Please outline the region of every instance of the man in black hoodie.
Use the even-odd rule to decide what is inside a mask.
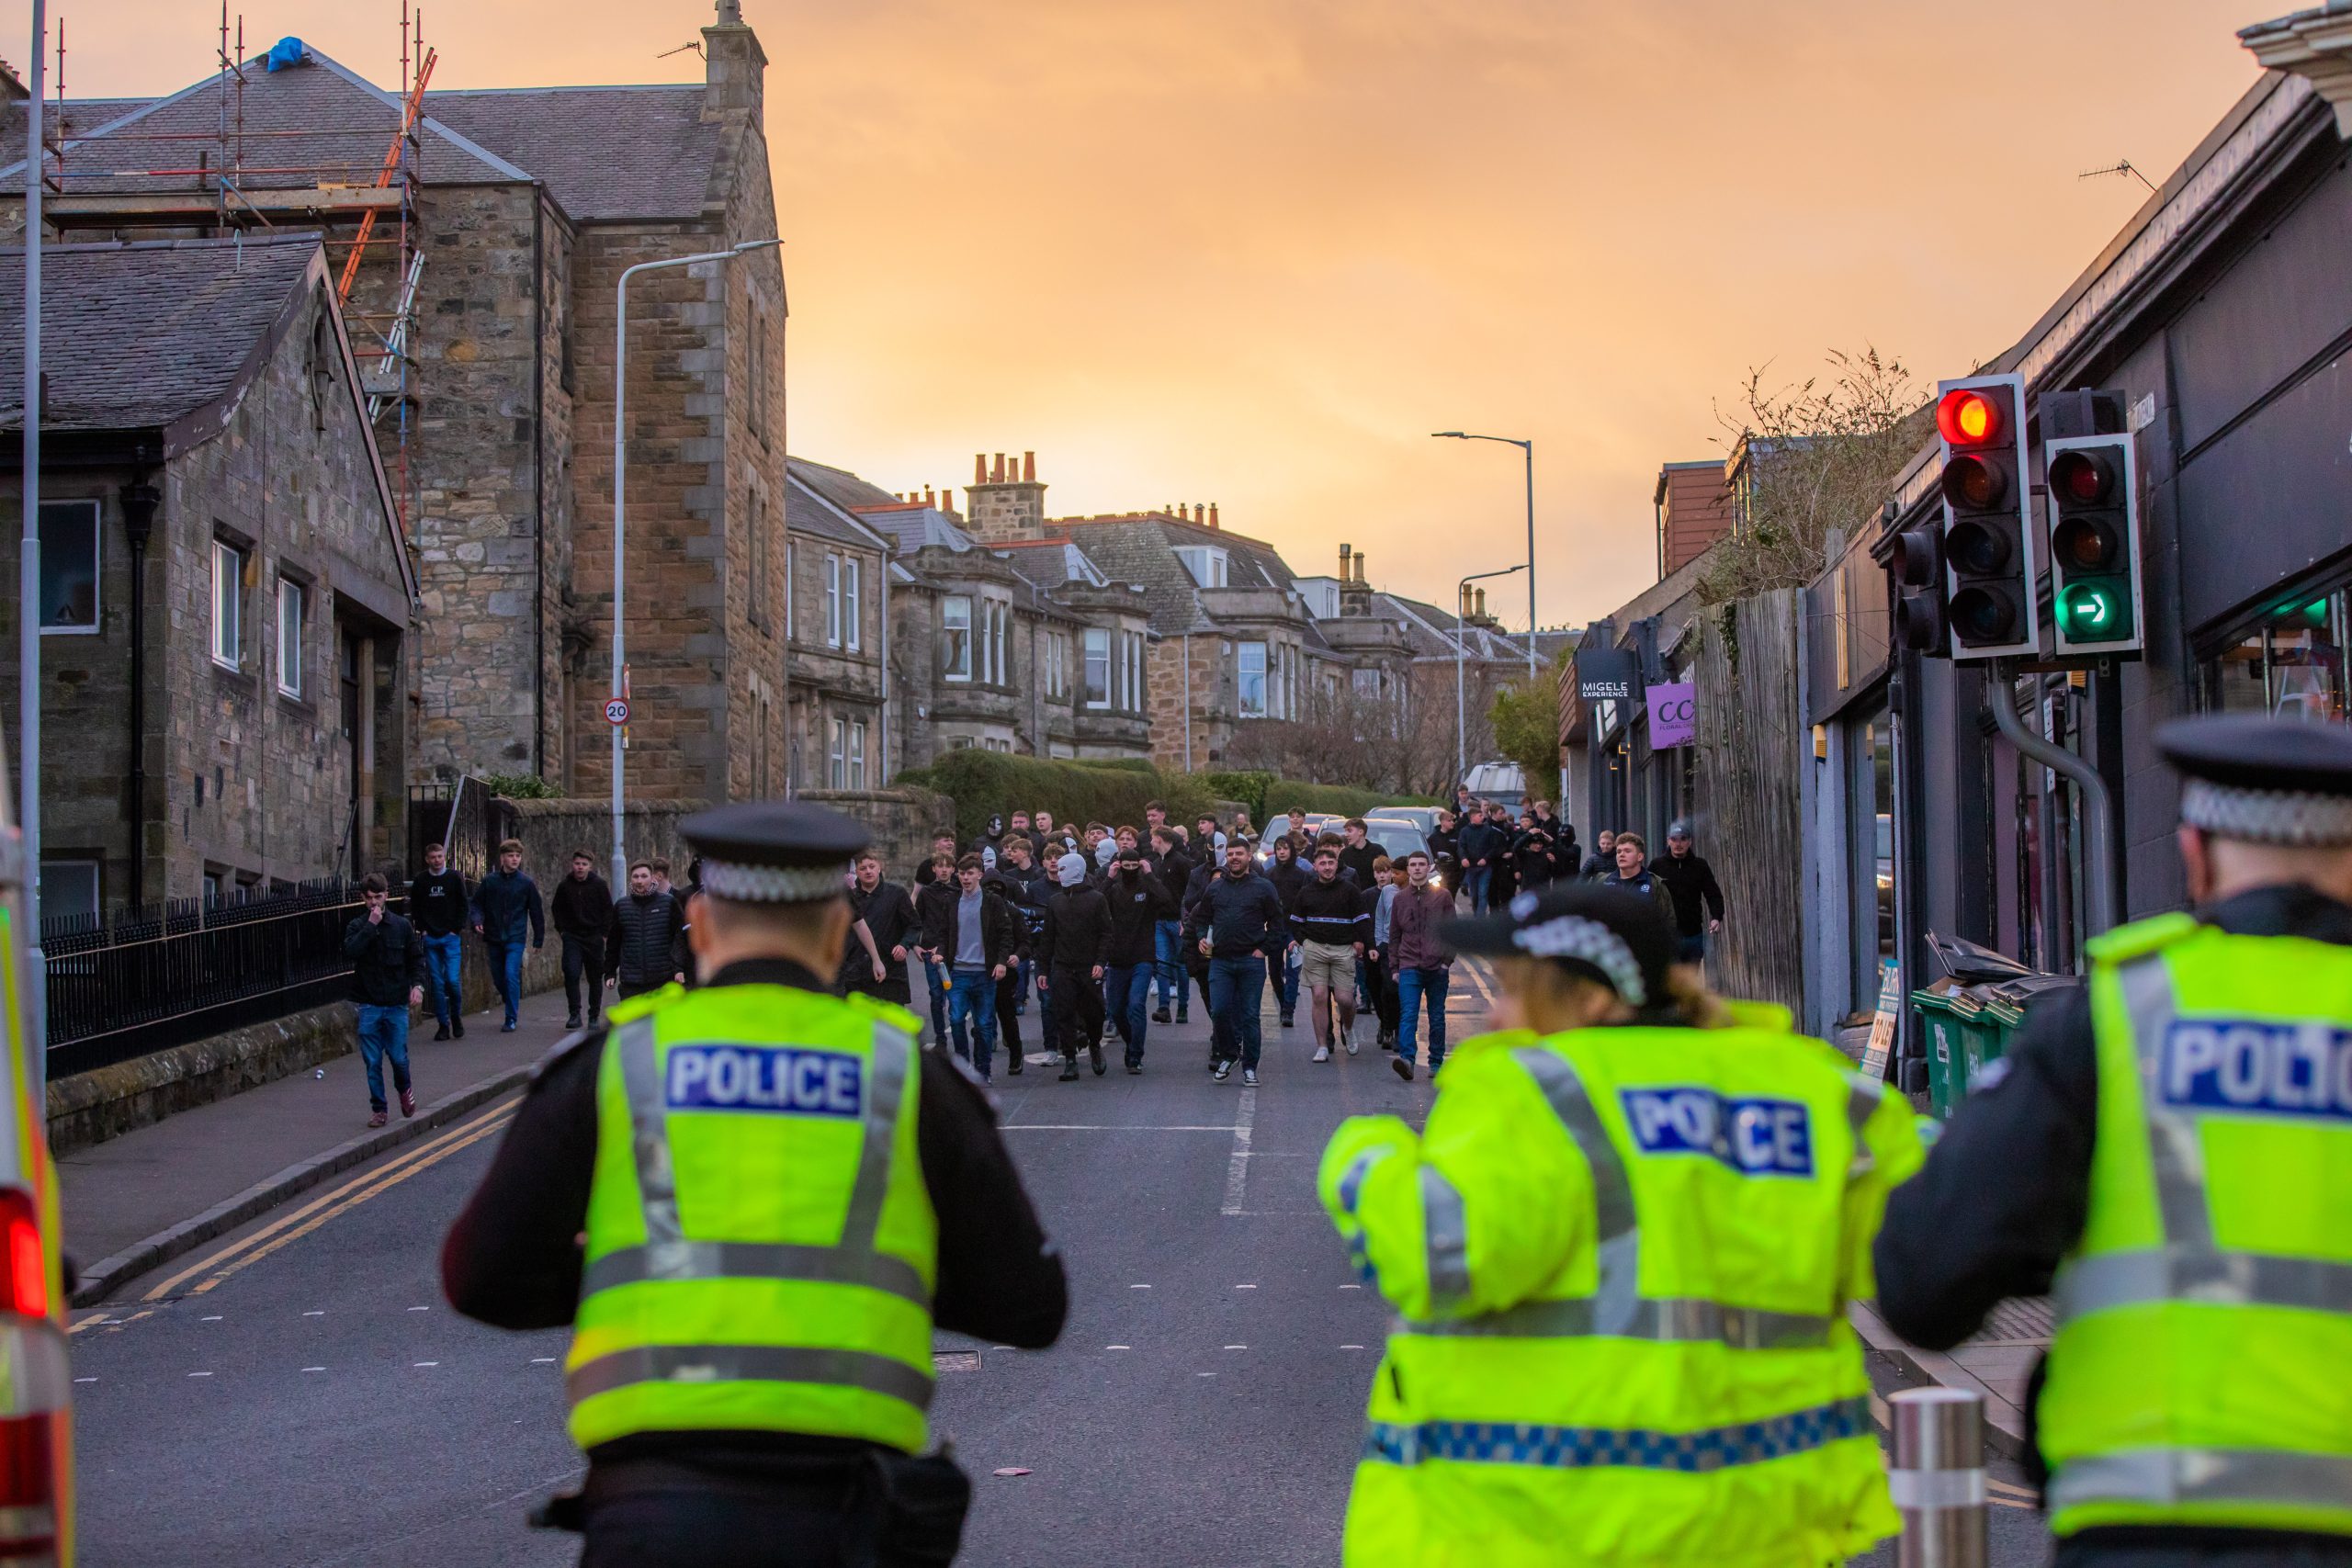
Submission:
[[[1064,855],[1056,868],[1061,886],[1046,902],[1036,957],[1048,1011],[1054,1014],[1065,1065],[1060,1082],[1079,1078],[1076,1058],[1080,1035],[1084,1035],[1093,1072],[1100,1077],[1106,1069],[1102,1046],[1104,1012],[1101,982],[1110,955],[1111,924],[1107,900],[1088,880],[1086,857],[1074,853]]]
[[[1176,906],[1140,848],[1123,849],[1103,888],[1111,927],[1104,989],[1110,1018],[1123,1038],[1127,1072],[1141,1073],[1159,925],[1175,915]]]
[[[571,856],[570,874],[559,883],[550,901],[550,918],[561,944],[564,984],[568,1007],[567,1030],[582,1028],[582,983],[586,993],[586,1022],[594,1026],[601,1013],[605,952],[611,921],[613,901],[607,884],[594,871],[594,860],[582,849]]]
[[[469,928],[472,892],[460,874],[449,867],[444,845],[431,842],[425,849],[426,874],[413,880],[409,891],[409,913],[424,950],[427,974],[426,987],[438,1027],[433,1038],[439,1042],[464,1035],[461,981],[462,933]]]

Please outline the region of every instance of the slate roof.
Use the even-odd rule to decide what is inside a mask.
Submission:
[[[827,539],[867,549],[893,550],[893,540],[886,535],[880,536],[842,508],[837,506],[802,480],[797,470],[788,471],[786,510],[786,526],[791,532]]]
[[[427,92],[427,115],[543,180],[567,215],[582,221],[693,218],[702,211],[713,171],[721,160],[724,126],[701,119],[706,93],[702,84]]]
[[[246,140],[242,184],[250,188],[295,188],[330,182],[372,185],[401,120],[401,99],[315,50],[300,64],[272,73],[256,58],[246,64],[241,109]],[[195,169],[200,151],[216,154],[225,89],[217,73],[173,95],[99,124],[78,124],[63,152],[68,194],[209,189],[199,175],[139,175],[119,171]],[[420,140],[420,176],[428,183],[503,183],[531,176],[427,115]],[[0,175],[22,184],[22,159]]]
[[[418,176],[427,185],[542,182],[566,213],[578,221],[690,218],[699,215],[721,152],[724,127],[701,121],[706,88],[694,85],[428,92],[420,137]],[[269,73],[258,57],[247,64],[240,114],[247,133],[242,185],[249,188],[291,188],[323,183],[374,184],[400,121],[401,98],[314,49],[300,64]],[[74,194],[208,189],[198,174],[132,175],[119,171],[194,169],[200,151],[217,158],[223,86],[217,73],[164,99],[95,100],[74,106],[64,155],[65,190]],[[20,157],[0,178],[22,179]]]
[[[43,367],[49,390],[43,429],[56,432],[160,428],[226,397],[239,386],[265,335],[322,256],[318,235],[269,233],[236,239],[45,245],[43,249]],[[21,246],[0,249],[0,428],[22,426],[24,253]]]

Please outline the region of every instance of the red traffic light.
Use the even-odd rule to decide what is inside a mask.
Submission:
[[[1939,434],[1947,444],[1956,446],[1982,446],[2002,439],[2006,432],[2006,423],[2000,404],[1980,389],[1960,389],[1946,393],[1938,403],[1937,421]]]
[[[2048,479],[2052,491],[2064,502],[2080,505],[2099,505],[2109,501],[2115,485],[2114,470],[2105,458],[2096,453],[2077,448],[2060,453],[2050,464]]]

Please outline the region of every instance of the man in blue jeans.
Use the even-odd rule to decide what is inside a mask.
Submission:
[[[1438,939],[1438,927],[1455,913],[1453,895],[1430,884],[1430,862],[1427,854],[1417,851],[1408,858],[1407,886],[1396,893],[1389,910],[1388,939],[1398,995],[1398,1036],[1392,1066],[1396,1074],[1410,1082],[1416,1067],[1418,1016],[1425,1004],[1428,1010],[1430,1072],[1442,1066],[1446,1053],[1445,1009],[1450,987],[1451,953]]]
[[[410,920],[388,909],[388,884],[380,874],[370,874],[362,884],[366,911],[347,924],[343,948],[353,963],[352,998],[356,1010],[357,1041],[366,1073],[371,1106],[368,1127],[381,1128],[389,1122],[382,1066],[388,1056],[392,1066],[394,1086],[404,1118],[416,1113],[406,1046],[410,1010],[423,1000],[424,970],[423,947]]]
[[[1261,1050],[1261,1016],[1268,952],[1279,958],[1287,951],[1287,919],[1273,884],[1254,869],[1250,846],[1236,836],[1224,848],[1224,870],[1209,881],[1186,911],[1186,925],[1210,960],[1210,1003],[1224,1043],[1239,1055],[1244,1085],[1255,1087]],[[1231,1055],[1218,1055],[1212,1071],[1218,1081],[1227,1080],[1235,1063]]]
[[[521,871],[524,850],[519,840],[508,839],[499,845],[498,869],[486,875],[476,889],[473,905],[474,929],[483,939],[492,976],[504,1004],[503,1033],[514,1032],[518,1026],[521,973],[526,932],[531,948],[543,947],[545,935],[544,906],[535,881]]]
[[[425,850],[426,874],[413,879],[409,891],[408,915],[424,946],[427,976],[427,991],[437,1023],[435,1042],[464,1035],[461,980],[461,937],[470,924],[470,893],[461,874],[449,867],[444,845],[432,842]]]

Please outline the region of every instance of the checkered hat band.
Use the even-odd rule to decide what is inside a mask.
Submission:
[[[1533,957],[1578,960],[1599,969],[1624,1002],[1638,1009],[1648,1004],[1640,965],[1625,942],[1605,924],[1582,916],[1562,915],[1539,924],[1522,928],[1512,934],[1513,945]]]
[[[782,868],[738,863],[706,859],[703,869],[702,889],[714,897],[745,903],[794,903],[820,901],[843,892],[845,867]]]
[[[2184,785],[2180,817],[2188,825],[2226,837],[2258,843],[2300,847],[2352,846],[2352,797],[2221,784],[2209,780],[2189,778]]]

